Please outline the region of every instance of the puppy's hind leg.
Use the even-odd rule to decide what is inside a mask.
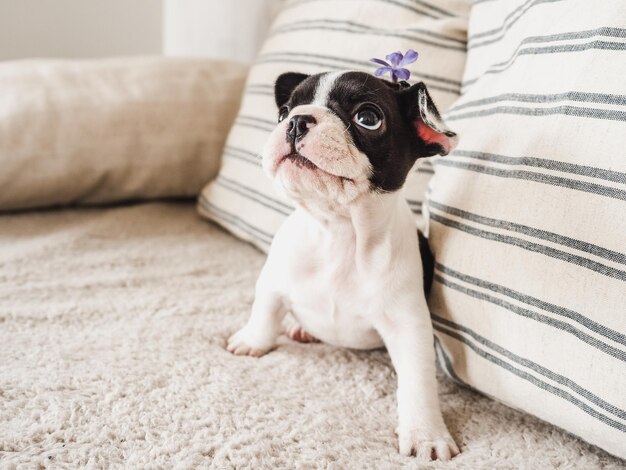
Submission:
[[[288,314],[283,321],[284,331],[287,337],[295,341],[305,343],[319,342],[319,340],[307,332],[296,320],[291,314]]]

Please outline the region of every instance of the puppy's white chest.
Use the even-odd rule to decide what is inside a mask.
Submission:
[[[368,349],[381,347],[383,342],[371,323],[372,316],[376,314],[377,304],[375,294],[364,286],[350,258],[350,247],[346,247],[343,253],[322,253],[313,251],[290,267],[291,280],[287,300],[292,313],[306,330],[314,336],[327,343],[349,348]]]

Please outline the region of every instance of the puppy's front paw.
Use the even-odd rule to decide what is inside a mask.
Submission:
[[[227,342],[227,350],[236,355],[245,355],[259,357],[263,355],[272,349],[274,345],[272,342],[262,340],[257,338],[244,327],[230,337]]]
[[[427,461],[432,460],[438,460],[445,461],[449,460],[460,452],[458,447],[450,435],[445,429],[441,432],[433,432],[421,429],[396,430],[399,438],[399,450],[401,454],[409,456],[415,455],[418,459]]]

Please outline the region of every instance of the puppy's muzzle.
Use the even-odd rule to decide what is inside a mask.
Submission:
[[[287,140],[294,144],[302,139],[306,135],[310,128],[314,126],[317,122],[313,115],[296,115],[292,117],[289,121],[286,132],[287,136]]]

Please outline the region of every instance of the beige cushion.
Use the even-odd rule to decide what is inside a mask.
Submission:
[[[460,134],[459,146],[451,156],[438,159],[430,197],[430,238],[437,259],[436,280],[430,300],[442,364],[451,376],[515,407],[534,414],[621,457],[626,457],[626,84],[626,4],[621,0],[550,2],[508,1],[477,2],[471,12],[464,96],[448,111],[447,123]]]
[[[339,0],[287,1],[277,18],[249,76],[240,112],[226,144],[222,166],[218,177],[203,190],[199,203],[199,212],[266,251],[277,228],[293,209],[292,203],[277,195],[271,183],[261,170],[259,152],[276,123],[277,113],[273,95],[273,83],[281,73],[289,71],[312,73],[350,69],[373,73],[377,67],[368,60],[399,50],[403,52],[410,48],[417,50],[421,57],[409,67],[412,72],[411,83],[424,80],[439,108],[444,110],[458,97],[465,58],[465,39],[469,2],[465,0],[444,0],[436,2]],[[411,174],[406,185],[406,195],[416,216],[420,220],[423,193],[432,169],[426,161]]]
[[[78,61],[37,60],[0,63],[0,210],[26,208],[75,203],[100,203],[131,199],[196,195],[204,184],[216,174],[225,137],[237,111],[246,71],[244,66],[226,62],[154,58],[121,59]]]

